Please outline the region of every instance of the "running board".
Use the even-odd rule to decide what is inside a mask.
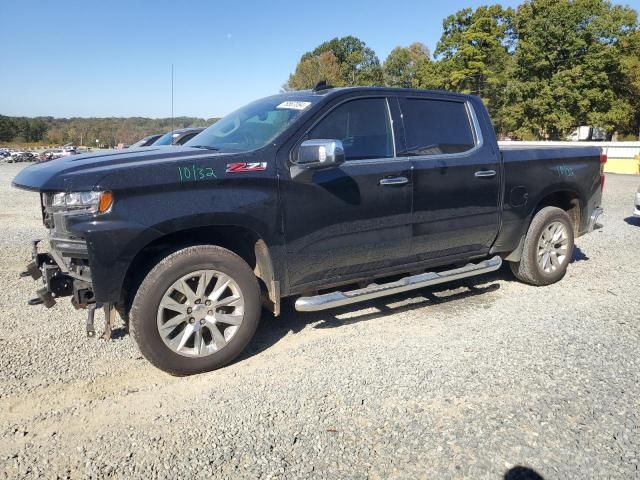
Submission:
[[[498,270],[502,264],[502,260],[499,255],[476,264],[470,263],[463,267],[436,273],[428,272],[403,278],[397,281],[384,284],[372,284],[367,287],[346,292],[338,291],[320,295],[307,297],[299,297],[295,303],[296,311],[306,312],[317,311],[337,307],[412,290],[469,277],[483,274]]]

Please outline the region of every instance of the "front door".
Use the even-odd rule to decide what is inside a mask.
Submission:
[[[316,170],[290,165],[290,178],[280,183],[283,199],[289,282],[292,287],[343,281],[394,265],[408,258],[411,234],[411,204],[412,194],[411,163],[408,159],[396,157],[389,101],[384,97],[350,99],[333,106],[298,142],[309,139],[328,139],[341,140],[344,146],[346,160],[342,165]]]
[[[399,99],[403,119],[405,144],[402,153],[412,160],[414,168],[414,198],[412,256],[417,261],[441,261],[447,257],[483,255],[488,252],[497,234],[499,226],[500,156],[491,146],[485,143],[471,103],[454,99],[444,99],[433,96],[418,96]]]

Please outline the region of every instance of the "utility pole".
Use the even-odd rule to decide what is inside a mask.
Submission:
[[[174,129],[174,66],[175,65],[171,64],[171,130],[173,133]]]

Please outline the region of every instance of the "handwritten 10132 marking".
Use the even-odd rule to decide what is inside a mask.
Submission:
[[[200,167],[196,165],[185,167],[178,167],[179,177],[181,182],[192,181],[206,180],[218,178],[217,177],[212,167]]]

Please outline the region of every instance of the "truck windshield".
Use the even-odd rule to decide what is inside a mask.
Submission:
[[[172,131],[167,133],[160,137],[157,141],[153,143],[153,146],[172,145],[173,141],[175,137],[179,136],[179,133],[176,133]]]
[[[284,131],[287,126],[304,111],[308,109],[317,99],[312,96],[304,97],[297,97],[278,95],[253,102],[229,114],[221,119],[186,143],[185,146],[205,148],[220,150],[246,151],[263,147]]]

